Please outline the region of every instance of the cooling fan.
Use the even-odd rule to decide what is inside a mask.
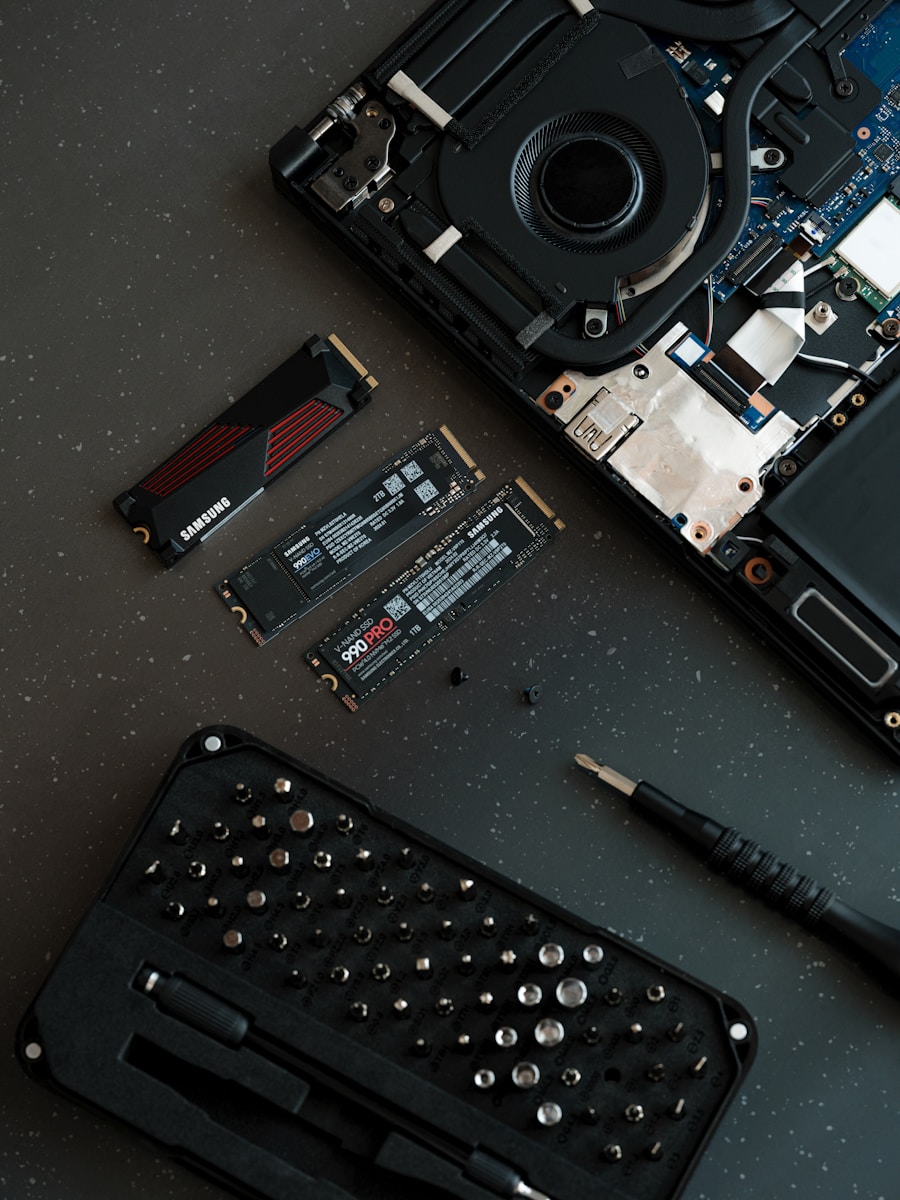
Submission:
[[[895,229],[900,223],[900,0],[857,5],[845,0],[439,0],[307,124],[285,133],[269,154],[275,184],[494,388],[745,620],[896,754],[900,745],[900,589],[893,546],[860,538],[895,489],[896,407],[900,391],[900,266]],[[880,447],[879,467],[861,444]]]
[[[457,247],[505,280],[511,292],[523,297],[530,286],[539,296],[545,321],[552,312],[557,329],[576,340],[605,333],[602,315],[613,305],[618,287],[652,284],[689,252],[702,231],[709,177],[708,154],[699,122],[673,75],[643,31],[628,21],[606,18],[593,37],[582,37],[566,57],[565,70],[549,71],[474,144],[460,152],[461,142],[446,138],[438,157],[435,175],[440,220],[462,234]],[[517,331],[521,345],[540,328]],[[407,231],[415,238],[415,221]]]
[[[619,301],[655,290],[687,261],[715,225],[708,142],[694,104],[647,27],[569,0],[434,6],[405,41],[386,54],[328,106],[322,119],[307,131],[297,127],[280,140],[269,155],[276,186],[363,257],[414,308],[507,378],[519,378],[539,356],[561,363],[598,364],[629,350],[634,342],[611,353]]]

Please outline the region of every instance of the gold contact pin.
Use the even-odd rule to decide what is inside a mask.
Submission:
[[[521,476],[515,479],[517,485],[533,502],[545,515],[549,519],[554,520],[555,527],[560,531],[565,528],[564,523],[558,519],[555,519],[555,514],[551,508],[543,501]]]
[[[364,380],[372,389],[378,386],[376,379],[367,372],[367,370],[357,357],[352,353],[336,334],[333,333],[328,336],[327,340],[353,367]]]
[[[455,436],[446,425],[439,426],[439,431],[452,446],[463,461],[470,469],[474,469],[476,465],[474,460],[464,448]],[[478,474],[479,478],[483,480],[484,476],[479,470]]]

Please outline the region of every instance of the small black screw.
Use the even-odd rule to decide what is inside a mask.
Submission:
[[[853,80],[846,77],[837,81],[834,87],[834,95],[840,99],[848,99],[852,97],[856,94],[857,87]]]
[[[764,160],[767,165],[776,166],[781,162],[782,157],[781,152],[774,148],[770,148],[765,151]]]
[[[544,399],[545,406],[552,411],[558,410],[564,404],[564,397],[562,393],[558,391],[549,391]]]
[[[381,159],[373,155],[366,158],[365,163],[366,168],[371,171],[375,171],[379,169],[381,165]]]
[[[603,322],[597,317],[588,320],[585,325],[585,332],[592,337],[597,337],[601,336],[604,330]]]
[[[359,185],[357,177],[351,175],[346,178],[343,184],[344,190],[351,192],[355,191]]]
[[[788,458],[781,459],[776,467],[779,475],[784,478],[792,478],[798,473],[798,464],[794,459]]]
[[[469,676],[461,667],[457,666],[451,671],[451,685],[455,687],[460,685],[468,680]]]

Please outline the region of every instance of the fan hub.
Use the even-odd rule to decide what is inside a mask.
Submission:
[[[642,189],[642,180],[638,165],[625,146],[613,139],[594,134],[571,137],[552,147],[545,156],[537,172],[536,187],[539,202],[549,220],[567,229],[583,233],[599,232],[619,224],[629,216],[639,202]]]
[[[567,49],[562,68],[542,72],[531,87],[496,98],[492,121],[474,127],[471,142],[446,138],[439,154],[435,179],[440,218],[485,247],[544,300],[559,324],[570,309],[577,323],[585,304],[611,302],[622,279],[650,273],[676,256],[695,231],[705,203],[709,174],[708,152],[697,117],[663,55],[638,26],[621,18],[602,16],[591,31]]]

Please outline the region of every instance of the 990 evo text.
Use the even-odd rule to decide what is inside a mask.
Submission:
[[[246,563],[217,585],[216,591],[240,621],[241,627],[260,646],[289,625],[464,499],[485,477],[446,426],[424,435]]]

